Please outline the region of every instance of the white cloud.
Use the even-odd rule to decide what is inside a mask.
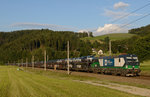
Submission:
[[[127,33],[128,31],[128,29],[126,28],[122,28],[118,25],[116,24],[106,24],[102,27],[100,27],[94,32],[94,36],[107,34],[114,33]]]
[[[84,29],[82,30],[77,31],[81,33],[86,32],[90,32],[88,30]]]
[[[123,2],[119,2],[115,4],[114,5],[114,9],[123,9],[129,6],[129,4]]]
[[[15,28],[21,28],[34,29],[42,29],[42,28],[46,29],[57,30],[62,30],[60,31],[68,30],[66,31],[70,30],[69,31],[79,30],[76,28],[70,27],[66,26],[68,27],[60,25],[47,24],[33,23],[13,23],[15,24],[11,24],[10,27]]]
[[[119,11],[114,11],[105,9],[105,11],[104,15],[105,15],[114,19],[117,19],[125,15],[130,14],[127,12],[121,11],[117,12]]]
[[[111,18],[110,20],[113,21],[118,19],[122,19],[121,18],[125,20],[129,18],[131,16],[138,16],[141,14],[131,13],[127,11],[129,10],[122,10],[129,6],[129,4],[123,2],[119,2],[115,4],[114,3],[114,7],[113,5],[114,9],[112,7],[111,11],[110,9],[104,9],[104,14],[102,15],[104,15]],[[122,9],[120,10],[115,10],[116,9]]]
[[[84,29],[77,31],[82,33],[83,32],[93,32],[93,35],[96,36],[107,34],[114,33],[127,33],[128,32],[128,28],[123,27],[125,28],[122,27],[125,25],[113,24],[106,24],[102,27],[101,27],[90,29]]]
[[[127,33],[128,31],[128,29],[126,28],[121,27],[124,25],[114,24],[106,24],[102,27],[98,27],[97,29],[93,28],[94,29],[86,29],[78,31],[79,32],[90,32],[88,31],[93,32],[93,35],[96,36],[107,34],[114,33]]]
[[[84,32],[94,32],[98,29],[96,28],[90,28],[86,29],[81,29],[77,32],[83,33]]]

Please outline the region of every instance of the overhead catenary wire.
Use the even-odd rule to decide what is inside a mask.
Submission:
[[[146,7],[150,5],[150,3],[147,4],[133,11],[132,12],[122,16],[119,18],[111,22],[112,23],[114,23],[130,15]]]
[[[144,16],[132,21],[127,24],[123,25],[122,27],[121,25],[121,28],[129,25],[133,23],[146,17],[150,15],[150,13],[145,15]]]
[[[150,15],[150,13],[145,15],[144,16],[132,21],[128,23],[123,25],[124,26],[120,26],[120,28],[123,28],[131,24],[144,18]],[[116,29],[111,32],[113,32],[119,30],[117,29]]]

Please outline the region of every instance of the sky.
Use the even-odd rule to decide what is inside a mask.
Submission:
[[[17,30],[30,29],[48,29],[60,31],[73,31],[77,32],[92,31],[95,36],[100,35],[111,33],[127,33],[129,29],[135,28],[143,26],[150,24],[150,12],[150,0],[0,0],[0,31],[4,31],[4,32]],[[134,21],[137,19],[142,18],[143,16],[144,18],[130,24],[130,22]],[[144,6],[145,5],[147,6],[133,13],[132,12]],[[131,15],[124,17],[126,18],[120,18],[128,14],[130,14]],[[129,24],[131,25],[126,25]]]

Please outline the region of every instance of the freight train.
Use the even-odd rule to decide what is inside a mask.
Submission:
[[[98,57],[90,56],[86,56],[78,58],[70,58],[69,60],[69,64],[70,70],[75,71],[80,71],[91,72],[105,74],[119,75],[124,76],[138,76],[141,70],[140,69],[140,64],[137,56],[133,54],[124,54],[126,55],[110,56],[105,56],[97,58]],[[67,59],[60,59],[56,60],[51,60],[47,61],[46,66],[46,68],[53,69],[67,70]],[[33,67],[44,68],[43,61],[39,62],[35,62]],[[28,63],[28,66],[31,67],[32,67],[32,63]],[[25,63],[21,64],[24,66],[27,64]]]

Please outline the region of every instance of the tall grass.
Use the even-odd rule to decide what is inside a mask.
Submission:
[[[6,66],[0,66],[0,97],[111,97],[117,97],[115,96],[122,97],[134,97],[134,95],[129,94],[115,90],[103,87],[91,85],[73,81],[73,79],[79,78],[80,79],[89,79],[87,78],[81,78],[77,76],[73,76],[65,74],[50,72],[51,71],[32,70],[31,69],[20,71],[21,70],[18,71],[16,67]]]
[[[150,59],[149,61],[145,61],[142,63],[141,64],[141,73],[142,75],[146,75],[150,76]]]

